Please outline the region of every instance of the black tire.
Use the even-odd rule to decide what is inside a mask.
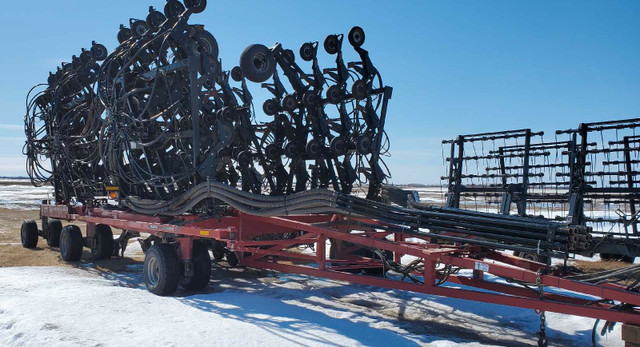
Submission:
[[[121,28],[117,35],[117,39],[120,44],[121,44],[132,37],[133,35],[131,29],[124,27],[122,28]]]
[[[164,14],[156,10],[151,10],[146,18],[146,21],[149,28],[153,31],[157,31],[166,20],[166,18]]]
[[[299,152],[297,147],[295,143],[293,142],[289,142],[284,148],[284,153],[286,157],[291,158],[293,159],[297,154]]]
[[[634,263],[636,257],[632,257],[624,255],[617,254],[601,253],[599,258],[603,261],[614,261],[628,263]]]
[[[365,35],[364,31],[361,27],[357,26],[354,26],[350,31],[348,35],[348,39],[351,45],[356,48],[360,47],[364,44],[365,40]]]
[[[22,223],[21,230],[21,242],[23,247],[31,249],[36,248],[38,241],[38,228],[36,222],[33,220],[26,220]]]
[[[359,138],[358,139],[356,145],[357,152],[365,155],[371,153],[372,142],[370,137],[368,136],[363,136]]]
[[[263,104],[263,112],[267,115],[271,116],[275,114],[278,110],[278,101],[275,99],[267,99]]]
[[[309,90],[303,94],[302,101],[304,106],[309,108],[314,107],[318,104],[319,98],[316,92],[311,90]]]
[[[47,244],[51,247],[59,247],[60,243],[60,239],[61,233],[63,227],[60,220],[49,220],[47,224],[48,231],[47,238]]]
[[[331,153],[335,156],[340,156],[345,154],[346,152],[346,142],[340,137],[334,137],[330,142],[330,149]]]
[[[228,263],[231,267],[235,267],[239,264],[239,260],[235,252],[231,252],[226,254],[226,259]]]
[[[548,257],[533,253],[521,252],[515,252],[514,255],[528,260],[546,264],[549,258]]]
[[[203,12],[206,8],[207,4],[207,0],[184,0],[185,4],[187,8],[191,9],[193,13],[199,13]]]
[[[337,35],[330,35],[328,36],[327,36],[324,42],[324,47],[326,52],[331,55],[335,54],[339,51],[340,47],[340,42]]]
[[[211,56],[214,61],[218,61],[219,51],[219,47],[217,41],[213,35],[209,32],[205,31],[198,31],[194,36],[195,43],[198,44],[193,47],[197,47],[197,51],[192,53],[199,55],[203,52]]]
[[[306,144],[305,148],[306,152],[310,158],[318,158],[321,156],[322,152],[322,147],[321,143],[317,140],[316,139],[312,139]]]
[[[131,24],[131,30],[132,34],[138,37],[140,37],[144,35],[149,29],[148,25],[146,21],[138,20]]]
[[[281,156],[281,149],[277,144],[273,143],[268,145],[267,145],[265,149],[265,154],[266,158],[272,161],[274,161],[280,158]]]
[[[211,275],[211,260],[207,246],[201,241],[197,240],[193,242],[192,259],[194,272],[192,276],[188,278],[182,277],[180,283],[182,287],[188,290],[199,290],[205,288],[209,283]]]
[[[231,70],[231,76],[233,80],[237,82],[241,82],[243,78],[242,71],[238,65]]]
[[[185,11],[185,7],[179,1],[175,0],[168,0],[164,7],[164,13],[167,18],[175,18],[177,17]]]
[[[635,261],[635,257],[627,256],[622,256],[622,257],[621,261],[626,263],[633,264]]]
[[[342,92],[340,86],[336,85],[333,85],[328,88],[326,93],[326,97],[329,103],[334,104],[339,104],[342,99]]]
[[[172,244],[162,243],[149,248],[146,254],[143,270],[143,275],[146,287],[151,293],[162,296],[172,295],[176,290],[180,281],[180,261],[175,247]]]
[[[354,83],[352,87],[352,93],[353,97],[357,100],[362,100],[366,98],[367,96],[367,83],[363,80],[359,80],[355,82]]]
[[[330,239],[329,258],[330,259],[338,259],[337,248],[338,248],[337,243],[337,242],[341,242],[333,239]],[[342,269],[339,271],[355,274],[359,274],[361,271],[361,269]],[[336,269],[338,268],[334,268],[334,270]]]
[[[287,111],[292,112],[298,107],[298,102],[296,96],[292,94],[288,94],[290,95],[285,96],[282,101],[282,105],[283,109]]]
[[[315,51],[314,44],[310,42],[307,42],[302,45],[299,53],[301,57],[304,61],[312,61],[315,57],[316,53]]]
[[[95,225],[95,246],[91,251],[93,258],[97,260],[102,259],[107,259],[111,258],[114,252],[114,243],[113,234],[111,228],[107,225],[101,224]]]
[[[83,244],[82,235],[81,231],[79,227],[74,225],[68,225],[62,228],[60,240],[60,250],[62,259],[66,261],[76,261],[80,260],[82,253]]]
[[[224,257],[225,250],[224,247],[224,243],[219,241],[213,241],[212,251],[213,257],[216,262],[217,262],[221,261]]]
[[[90,51],[93,58],[97,61],[102,61],[106,59],[108,55],[108,51],[104,45],[100,44],[93,44],[91,49]]]
[[[276,68],[276,63],[272,53],[266,46],[259,44],[254,44],[247,47],[243,52],[240,58],[240,67],[244,76],[251,81],[258,83],[264,82],[272,76]]]

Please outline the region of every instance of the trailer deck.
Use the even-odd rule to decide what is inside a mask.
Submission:
[[[321,277],[360,284],[531,309],[544,315],[544,311],[555,312],[635,325],[640,325],[640,294],[621,285],[610,283],[591,283],[571,278],[577,275],[561,267],[549,267],[544,264],[520,258],[478,245],[445,244],[434,242],[430,238],[408,235],[395,225],[372,219],[367,219],[338,214],[321,214],[272,217],[257,216],[237,211],[231,215],[215,218],[203,218],[193,215],[168,217],[144,215],[115,209],[42,204],[39,213],[46,224],[56,220],[78,221],[86,223],[86,234],[81,244],[95,250],[98,230],[116,228],[132,233],[149,233],[155,246],[163,244],[173,245],[179,264],[180,276],[169,280],[178,281],[192,276],[199,277],[194,251],[199,243],[205,244],[218,261],[224,255],[230,263],[248,267]],[[152,293],[150,282],[157,281],[147,265],[151,253],[147,248],[144,279]],[[487,280],[486,273],[506,279],[506,284]],[[458,272],[462,269],[472,270],[472,276],[464,276]],[[175,291],[177,283],[168,285]],[[43,231],[38,231],[44,237],[50,237]],[[170,295],[171,291],[155,294]],[[372,251],[362,254],[363,249]]]

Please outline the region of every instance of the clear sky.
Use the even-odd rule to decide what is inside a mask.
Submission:
[[[387,161],[393,174],[393,183],[437,183],[443,171],[440,140],[464,133],[521,128],[544,130],[551,139],[553,129],[576,127],[580,122],[640,117],[640,1],[339,1],[335,0],[315,1],[287,0],[283,1],[209,0],[207,11],[192,18],[191,23],[202,23],[218,40],[224,69],[237,65],[242,50],[251,43],[271,44],[277,42],[296,51],[306,41],[322,41],[327,34],[346,33],[356,24],[366,31],[366,45],[386,84],[395,88],[387,120],[387,130],[392,141],[391,157]],[[0,29],[3,34],[0,55],[0,175],[24,175],[24,160],[21,154],[24,137],[22,126],[26,93],[34,85],[45,81],[49,72],[95,40],[106,45],[110,51],[115,47],[118,26],[132,18],[145,18],[150,4],[162,9],[163,0],[107,0],[97,1],[63,0],[55,1],[34,0],[27,2],[5,1],[0,12]],[[323,51],[322,65],[327,68],[332,62]]]

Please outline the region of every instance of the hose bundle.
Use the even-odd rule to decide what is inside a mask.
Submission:
[[[207,181],[218,181],[255,194],[286,195],[315,188],[327,188],[349,194],[356,184],[368,184],[370,199],[378,198],[382,182],[390,175],[381,158],[387,154],[389,142],[384,131],[387,102],[391,96],[391,88],[383,86],[381,76],[364,49],[364,30],[355,26],[348,35],[348,41],[357,53],[360,61],[344,62],[342,47],[344,35],[329,35],[324,42],[324,51],[337,57],[335,66],[321,70],[317,60],[319,44],[311,41],[302,45],[299,55],[309,66],[297,63],[294,52],[277,44],[271,48],[261,45],[250,45],[241,55],[239,65],[228,71],[222,69],[217,40],[204,26],[190,23],[191,16],[206,10],[206,0],[168,0],[162,12],[151,7],[145,20],[131,19],[128,26],[121,26],[117,36],[119,44],[110,54],[101,46],[83,54],[50,78],[44,92],[29,98],[26,119],[28,171],[35,184],[54,183],[58,203],[75,198],[83,202],[104,194],[104,186],[118,186],[122,196],[133,196],[146,199],[167,200]],[[260,105],[267,121],[258,121],[249,87],[250,82],[260,83],[274,96]],[[102,55],[98,58],[93,55],[94,50]]]

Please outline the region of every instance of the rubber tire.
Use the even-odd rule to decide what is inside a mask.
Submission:
[[[224,245],[222,242],[214,240],[213,242],[212,249],[213,259],[217,262],[221,261],[224,257],[225,252]]]
[[[243,78],[242,71],[238,65],[231,70],[231,76],[233,80],[237,82],[241,82]]]
[[[90,51],[93,58],[97,61],[102,61],[106,59],[108,55],[108,51],[104,45],[100,44],[94,44],[91,49]]]
[[[240,67],[243,75],[249,80],[256,83],[266,82],[273,74],[276,68],[276,62],[269,48],[260,44],[253,44],[246,48],[241,55],[240,60]],[[255,63],[256,58],[261,57],[264,59],[265,66],[257,67]]]
[[[330,35],[326,37],[326,38],[323,45],[326,52],[331,55],[336,54],[340,49],[339,44],[340,46],[340,43],[337,35]]]
[[[235,252],[231,252],[227,254],[226,255],[226,259],[228,263],[231,267],[235,267],[239,264],[239,260]]]
[[[148,26],[150,30],[154,32],[157,31],[166,20],[166,16],[163,13],[156,10],[153,10],[147,15],[146,20]]]
[[[332,104],[337,104],[341,102],[342,100],[342,92],[340,86],[336,85],[332,85],[327,89],[326,96],[327,101]]]
[[[51,247],[59,247],[62,228],[63,228],[61,220],[49,220],[47,224],[48,231],[47,240],[47,244]]]
[[[184,2],[187,8],[191,9],[193,13],[197,14],[202,12],[206,9],[207,5],[207,1],[205,0],[185,0]]]
[[[316,54],[315,49],[313,44],[314,43],[308,42],[302,45],[300,49],[299,54],[304,61],[312,61],[315,57]]]
[[[367,83],[363,80],[357,80],[352,86],[352,93],[353,97],[357,100],[362,100],[366,98],[367,96],[367,87],[368,89]]]
[[[267,99],[263,104],[263,111],[265,115],[272,116],[278,112],[278,101],[275,99]]]
[[[635,257],[626,256],[624,255],[614,254],[600,253],[600,259],[603,261],[616,261],[633,264],[635,260]]]
[[[297,99],[294,94],[289,94],[282,99],[282,106],[285,111],[291,112],[295,111],[296,108],[298,108],[298,103]]]
[[[364,31],[361,27],[357,26],[354,26],[350,31],[348,35],[348,39],[350,43],[353,47],[359,48],[360,47],[364,44],[365,40],[365,35]]]
[[[74,225],[68,225],[62,228],[60,240],[60,250],[62,259],[66,261],[79,261],[82,255],[83,244],[82,235],[81,231],[79,227]]]
[[[192,259],[194,271],[193,276],[188,278],[182,277],[180,283],[183,288],[189,290],[201,290],[207,286],[210,280],[212,263],[207,246],[201,241],[197,240],[193,242]]]
[[[131,28],[130,29],[133,35],[137,37],[141,37],[145,35],[144,34],[148,32],[149,28],[148,23],[147,25],[146,21],[140,20],[138,20],[131,24]]]
[[[36,222],[33,220],[26,220],[22,222],[21,231],[21,243],[24,248],[32,249],[36,248],[38,241],[38,228]]]
[[[168,0],[164,7],[164,14],[166,18],[176,18],[185,11],[185,8],[183,4],[178,1],[174,0]]]
[[[97,260],[104,259],[110,259],[114,252],[114,243],[113,234],[111,228],[107,225],[101,224],[95,225],[95,247],[91,251],[93,258]]]
[[[337,259],[337,245],[335,245],[334,240],[330,238],[329,258],[330,259]],[[340,271],[354,274],[358,274],[363,270],[361,269],[342,269],[338,271]]]
[[[528,260],[546,264],[548,260],[548,256],[544,256],[533,253],[521,252],[515,252],[514,255],[518,257],[523,258]]]
[[[210,32],[204,31],[198,31],[193,38],[198,44],[205,53],[212,57],[214,61],[218,61],[219,51],[219,46],[216,39]],[[198,56],[201,54],[198,52]]]
[[[176,290],[180,282],[180,261],[175,247],[171,244],[164,243],[151,246],[146,253],[143,271],[143,276],[146,287],[152,293],[161,296],[165,296],[172,295]],[[158,282],[152,285],[149,280],[148,266],[152,260],[157,261],[158,267]]]

